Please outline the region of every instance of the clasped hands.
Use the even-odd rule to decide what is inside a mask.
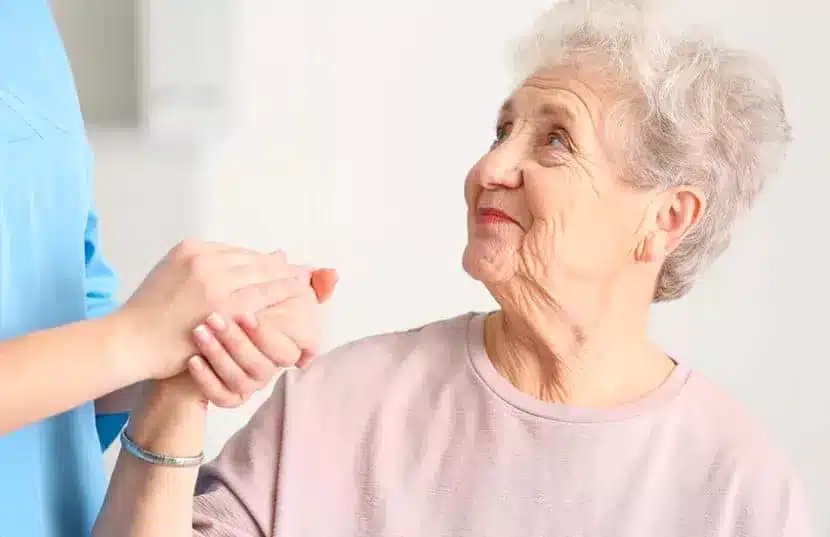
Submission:
[[[281,368],[292,366],[303,367],[317,354],[324,322],[323,303],[330,299],[337,281],[337,273],[331,269],[317,269],[289,263],[283,252],[265,253],[216,243],[185,241],[177,246],[157,265],[122,309],[115,316],[115,325],[131,348],[125,367],[134,381],[153,379],[176,387],[177,394],[222,407],[234,407],[243,403],[256,391],[264,387]]]
[[[265,386],[281,368],[293,366],[303,368],[316,356],[323,329],[323,312],[320,306],[330,298],[337,280],[336,272],[330,269],[311,270],[285,263],[285,278],[294,278],[300,285],[294,288],[295,293],[255,314],[250,312],[226,316],[216,312],[211,313],[203,324],[198,325],[193,331],[194,339],[199,352],[188,360],[188,370],[204,399],[220,407],[230,408],[244,403],[252,394]],[[286,257],[278,253],[282,260]]]

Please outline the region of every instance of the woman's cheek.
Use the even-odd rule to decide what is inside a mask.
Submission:
[[[546,220],[555,219],[559,208],[561,208],[565,199],[564,193],[558,193],[555,182],[544,177],[540,177],[536,175],[526,174],[524,181],[524,189],[528,211],[534,220],[539,219]]]

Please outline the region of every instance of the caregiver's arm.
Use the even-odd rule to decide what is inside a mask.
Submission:
[[[114,314],[97,320],[89,320],[29,334],[19,338],[0,342],[0,435],[72,408],[125,386],[133,384],[147,377],[136,365],[142,362],[141,350],[144,346],[127,315]]]
[[[274,501],[287,376],[283,375],[278,380],[272,394],[244,428],[233,436],[216,460],[203,468],[197,477],[196,469],[156,466],[142,462],[122,449],[110,485],[104,505],[91,537],[174,537],[234,535],[240,537],[263,537],[269,535],[274,523]],[[145,403],[134,411],[126,432],[136,444],[155,453],[190,457],[201,452],[204,435],[205,408],[189,376],[181,376],[157,384],[150,390]]]
[[[152,378],[167,378],[183,370],[187,359],[196,351],[190,331],[212,311],[226,311],[234,313],[255,312],[303,292],[308,288],[307,270],[287,264],[283,258],[216,244],[196,242],[179,245],[154,269],[126,305],[116,313],[94,319],[28,334],[22,337],[0,342],[0,435],[75,407],[124,387]]]

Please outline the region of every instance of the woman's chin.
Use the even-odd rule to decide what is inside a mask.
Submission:
[[[503,251],[499,252],[488,249],[483,249],[475,244],[468,244],[464,251],[462,265],[465,271],[474,279],[487,285],[500,283],[510,280],[516,272],[515,256]]]

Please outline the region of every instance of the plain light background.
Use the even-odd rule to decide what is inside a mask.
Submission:
[[[178,239],[190,235],[270,249],[282,247],[297,260],[337,267],[342,277],[330,309],[329,348],[357,337],[414,326],[467,311],[493,307],[490,297],[461,271],[460,258],[465,239],[462,185],[465,173],[491,142],[496,109],[510,88],[504,62],[506,41],[520,35],[549,0],[482,2],[470,0],[274,2],[270,0],[147,2],[122,3],[140,23],[138,32],[109,35],[112,53],[141,59],[136,91],[123,89],[122,99],[104,98],[96,109],[95,90],[87,90],[85,107],[97,160],[97,199],[103,222],[104,249],[121,273],[125,299],[148,270]],[[686,299],[654,309],[653,335],[675,356],[715,378],[767,426],[805,481],[820,535],[830,535],[830,353],[826,341],[830,297],[827,208],[830,191],[827,170],[830,80],[823,48],[828,8],[810,0],[702,0],[693,2],[669,2],[675,21],[709,25],[730,44],[751,48],[765,55],[780,75],[795,139],[785,166],[769,186],[756,210],[738,226],[733,245]],[[88,26],[102,24],[101,18],[65,17],[61,19],[82,87],[94,87],[111,58],[83,61],[96,45]],[[231,433],[241,427],[267,394],[262,393],[240,410],[210,412],[207,453],[214,456]],[[111,118],[129,118],[133,105],[141,110],[142,121],[113,130]],[[65,10],[85,2],[53,0]]]

